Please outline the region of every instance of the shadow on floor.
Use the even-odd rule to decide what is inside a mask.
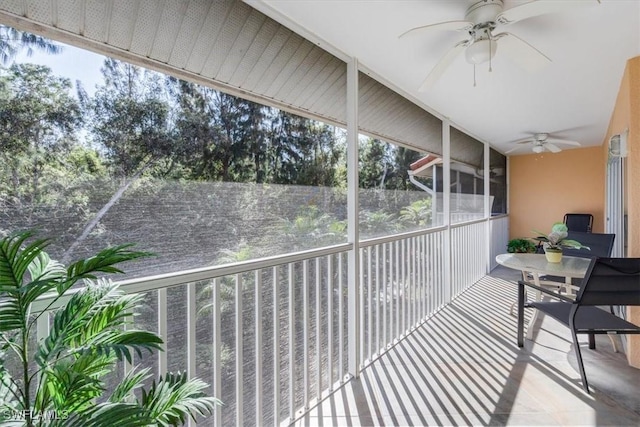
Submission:
[[[509,307],[516,297],[515,282],[519,276],[513,272],[497,269],[411,333],[388,352],[365,368],[359,378],[351,380],[298,421],[297,425],[477,425],[481,426],[496,425],[640,425],[640,370],[627,366],[625,355],[615,353],[607,337],[598,337],[597,350],[588,350],[585,336],[585,367],[593,392],[588,396],[582,389],[569,331],[552,319],[540,318],[536,324],[535,341],[526,341],[524,349],[516,346],[516,318],[509,314]]]

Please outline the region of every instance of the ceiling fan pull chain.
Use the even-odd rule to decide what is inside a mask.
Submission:
[[[476,87],[476,66],[477,65],[473,64],[473,87]]]
[[[489,72],[492,72],[492,41],[490,36],[489,39]]]

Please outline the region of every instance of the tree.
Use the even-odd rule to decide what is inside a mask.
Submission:
[[[51,54],[57,54],[63,51],[61,46],[43,37],[21,31],[11,27],[0,25],[0,61],[5,65],[9,63],[21,51],[26,50],[27,56],[31,56],[35,49]]]
[[[75,132],[79,129],[82,122],[79,105],[70,93],[71,84],[68,79],[53,76],[49,67],[30,64],[14,64],[0,76],[0,143],[2,163],[0,170],[3,185],[2,192],[12,203],[21,205],[24,200],[32,205],[45,204],[54,197],[50,191],[55,185],[56,179],[42,179],[50,169],[64,170],[64,159],[77,144]]]
[[[359,163],[359,184],[360,188],[385,188],[386,182],[388,177],[394,169],[390,156],[390,145],[377,139],[370,138],[360,142]]]
[[[86,113],[90,114],[92,134],[96,142],[100,144],[115,177],[121,180],[119,187],[109,200],[87,223],[81,233],[65,252],[62,261],[66,262],[75,249],[86,239],[113,205],[118,201],[131,185],[147,171],[151,174],[162,176],[170,171],[181,145],[175,143],[174,122],[170,114],[171,110],[161,76],[130,64],[107,58],[102,69],[105,82],[97,91],[93,100],[81,95]]]
[[[194,179],[207,179],[236,182],[265,182],[267,174],[265,160],[265,152],[264,111],[267,107],[205,87],[178,80],[175,95],[179,110],[177,114],[177,126],[182,144],[189,150],[183,162],[188,165]]]
[[[343,160],[342,148],[331,127],[325,124],[288,113],[284,111],[278,111],[271,121],[270,126],[270,139],[267,149],[269,168],[272,174],[272,182],[282,184],[289,184],[323,186],[335,186],[337,177],[336,170],[339,162]]]
[[[174,123],[170,115],[171,107],[160,75],[133,65],[107,58],[102,69],[105,83],[98,90],[88,106],[88,113],[92,116],[91,125],[93,137],[105,150],[105,154],[117,176],[122,177],[134,177],[151,166],[157,166],[162,159],[171,158],[179,148],[175,142]],[[161,175],[165,172],[161,170],[154,173]]]
[[[421,157],[420,153],[404,147],[399,146],[394,148],[394,158],[393,162],[394,166],[387,188],[391,189],[406,190],[410,188],[410,184],[408,172],[410,169],[410,165]]]

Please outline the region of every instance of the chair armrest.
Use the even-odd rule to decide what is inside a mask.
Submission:
[[[574,299],[570,298],[548,289],[534,284],[529,282],[523,281],[518,281],[518,285],[523,287],[527,286],[537,290],[541,292],[552,296],[563,301],[571,303],[575,302]]]

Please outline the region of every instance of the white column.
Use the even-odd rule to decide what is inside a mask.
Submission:
[[[359,205],[358,198],[359,181],[358,168],[358,60],[354,57],[347,65],[347,171],[348,197],[347,201],[348,215],[348,242],[353,245],[348,257],[348,372],[355,377],[359,376],[360,358],[360,336],[361,332],[360,317],[361,308],[359,286],[359,229],[358,216]]]
[[[485,231],[486,239],[485,237],[486,265],[485,270],[488,274],[491,270],[491,250],[492,246],[491,217],[490,188],[490,148],[489,144],[485,142],[484,145],[484,215],[487,220],[486,223]]]
[[[442,128],[443,166],[443,209],[444,225],[447,227],[444,236],[444,246],[443,250],[444,258],[444,271],[443,277],[445,293],[444,298],[446,304],[451,300],[452,290],[452,285],[451,281],[452,277],[452,264],[451,259],[452,255],[451,248],[451,229],[450,206],[451,184],[450,133],[450,125],[447,120],[443,120]]]

